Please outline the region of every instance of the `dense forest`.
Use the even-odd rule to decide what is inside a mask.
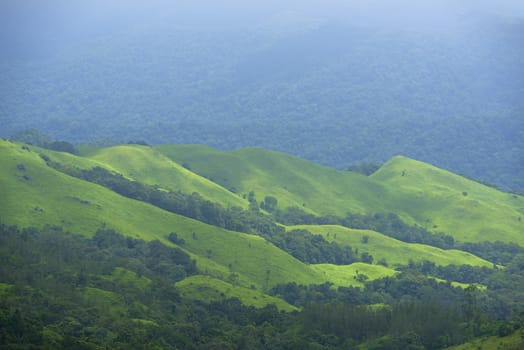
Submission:
[[[491,292],[485,293],[473,286],[463,289],[422,277],[427,269],[423,266],[407,266],[400,276],[366,283],[365,289],[341,287],[335,290],[328,285],[306,286],[291,284],[274,287],[271,292],[302,308],[301,312],[283,313],[271,305],[261,309],[244,306],[239,300],[231,299],[210,303],[183,300],[178,293],[175,282],[197,272],[194,261],[179,249],[167,247],[158,241],[146,242],[125,237],[111,230],[99,230],[90,239],[64,231],[59,227],[47,227],[43,229],[21,229],[0,225],[0,232],[2,265],[0,271],[2,277],[0,311],[0,340],[4,348],[13,348],[142,349],[166,349],[176,347],[188,349],[268,349],[357,349],[357,344],[365,343],[367,349],[439,349],[480,336],[506,336],[523,326],[520,311],[524,305],[513,292],[524,289],[523,255],[516,256],[506,269],[498,271],[479,271],[480,280],[488,285]]]
[[[22,39],[14,43],[10,37],[2,37],[2,59],[0,69],[5,80],[0,86],[3,103],[0,136],[9,137],[28,128],[37,128],[57,139],[80,143],[115,144],[137,139],[153,143],[201,143],[224,149],[255,146],[282,151],[341,169],[367,162],[382,162],[394,155],[401,154],[513,190],[523,191],[522,131],[523,48],[520,42],[524,28],[523,19],[473,13],[458,17],[455,3],[447,2],[446,24],[419,28],[408,19],[402,26],[368,13],[369,23],[357,18],[332,18],[318,11],[317,18],[300,10],[273,9],[249,25],[236,24],[235,18],[227,25],[221,22],[223,14],[218,8],[217,24],[206,17],[192,20],[193,11],[185,19],[168,11],[158,19],[158,13],[129,14],[138,24],[122,31],[126,18],[94,29],[55,20],[64,14],[58,11],[42,11],[36,15],[47,29],[34,33],[12,20],[4,20],[5,31]],[[27,10],[14,8],[12,18],[23,17]],[[89,22],[92,9],[87,5],[85,22]],[[343,8],[342,17],[353,11]]]

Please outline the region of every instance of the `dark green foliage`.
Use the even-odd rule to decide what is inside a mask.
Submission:
[[[524,248],[514,243],[506,243],[498,241],[494,242],[481,242],[475,243],[469,242],[465,242],[458,244],[456,248],[470,252],[485,259],[493,262],[497,264],[505,265],[511,261],[517,254],[524,254]]]
[[[178,235],[174,232],[173,232],[168,235],[168,239],[173,243],[179,245],[184,245],[185,243],[184,239],[178,237]]]
[[[361,255],[361,261],[366,263],[371,264],[373,263],[373,258],[369,253],[365,252],[364,251]]]
[[[181,300],[172,282],[196,272],[194,262],[180,250],[166,247],[156,240],[148,243],[123,236],[111,230],[101,229],[90,239],[64,232],[58,227],[19,230],[15,227],[0,226],[0,278],[4,284],[0,290],[0,341],[9,348],[147,349],[151,348],[166,349],[176,348],[193,349],[219,348],[280,349],[354,349],[357,344],[365,343],[368,349],[441,349],[480,335],[507,335],[519,325],[518,313],[511,313],[522,305],[509,302],[515,291],[524,285],[524,258],[517,256],[507,268],[484,276],[496,293],[487,294],[475,288],[461,289],[425,278],[413,269],[396,276],[365,283],[365,288],[343,287],[334,290],[330,284],[314,286],[299,286],[293,283],[273,288],[272,293],[295,305],[305,307],[301,313],[282,314],[272,305],[259,309],[243,306],[237,298],[209,304]],[[137,278],[147,277],[149,282],[139,287],[111,277],[117,266],[135,273]],[[515,319],[514,323],[502,322],[498,312]],[[110,292],[108,296],[89,293],[94,290]],[[417,269],[433,271],[433,266],[421,266]],[[374,308],[369,304],[384,304]]]
[[[11,346],[29,344],[47,349],[60,348],[97,349],[104,345],[113,348],[148,348],[147,344],[163,344],[154,338],[158,327],[144,326],[132,319],[138,318],[165,322],[173,319],[171,313],[176,311],[179,298],[173,287],[173,283],[197,272],[195,262],[185,253],[177,249],[167,247],[156,241],[146,242],[123,236],[111,230],[100,230],[90,239],[64,232],[58,227],[47,227],[43,230],[29,229],[19,230],[15,227],[0,226],[0,271],[1,281],[10,285],[9,289],[1,291],[0,312],[0,342]],[[140,288],[111,278],[117,267],[136,273],[137,278],[147,277],[151,283]],[[117,296],[114,300],[107,300],[103,297],[89,294],[91,289],[110,292]]]
[[[354,305],[364,305],[385,303],[392,304],[399,300],[408,300],[414,302],[422,302],[431,300],[448,307],[460,307],[463,297],[463,291],[458,288],[453,288],[450,284],[438,282],[432,279],[428,279],[416,272],[403,272],[397,276],[366,282],[364,289],[353,287],[341,287],[334,289],[329,283],[313,286],[304,286],[291,283],[274,287],[270,293],[279,297],[296,306],[305,306],[311,303],[323,304],[328,302],[347,303]]]
[[[266,196],[260,206],[261,206],[261,208],[269,212],[273,212],[276,208],[278,203],[278,201],[275,197],[271,196]]]
[[[405,242],[419,243],[431,245],[445,249],[449,249],[453,247],[455,243],[453,237],[442,233],[432,233],[421,227],[417,226],[412,226],[405,223],[395,214],[391,213],[385,214],[378,213],[374,214],[363,215],[359,214],[348,214],[339,222],[344,226],[359,229],[368,229],[376,231]]]
[[[41,147],[52,142],[50,137],[40,132],[39,130],[33,128],[31,129],[27,129],[16,133],[12,135],[11,140],[17,141],[36,146]]]
[[[56,151],[65,152],[73,154],[78,154],[78,152],[73,144],[69,142],[63,141],[53,141],[46,135],[35,129],[28,129],[17,133],[13,135],[11,139],[17,141],[36,146]]]
[[[491,268],[466,265],[454,265],[438,266],[434,263],[429,261],[423,261],[419,263],[412,263],[408,266],[398,268],[404,271],[408,270],[419,272],[427,276],[432,276],[447,280],[465,283],[480,283],[480,281],[484,281],[495,273],[497,271]]]
[[[288,252],[299,260],[309,263],[330,263],[340,265],[350,264],[357,261],[364,261],[364,255],[361,260],[356,253],[349,247],[343,247],[333,242],[327,242],[321,235],[314,235],[306,230],[293,230],[285,234],[281,234],[277,237],[273,237],[272,242],[278,247]]]
[[[188,274],[196,272],[193,262],[181,251],[163,246],[158,242],[147,243],[127,238],[109,230],[99,230],[91,240],[64,232],[57,227],[48,227],[43,230],[29,229],[24,230],[0,225],[0,273],[2,284],[0,303],[0,343],[2,348],[15,349],[172,349],[235,348],[248,340],[244,337],[248,331],[254,349],[263,349],[267,342],[278,344],[285,327],[286,317],[272,305],[262,309],[247,308],[235,299],[213,304],[182,302],[172,283],[180,279],[164,269],[179,267]],[[147,277],[149,284],[138,287],[123,280],[109,278],[117,266]],[[109,294],[90,294],[94,289]]]
[[[135,141],[128,141],[127,144],[134,145],[136,145],[149,146],[149,145],[146,141],[142,140],[137,140]]]
[[[363,163],[365,164],[353,165],[348,168],[348,171],[350,171],[362,174],[366,176],[368,176],[372,174],[378,170],[381,166],[380,164],[372,163]]]
[[[380,347],[370,347],[384,349],[440,349],[446,346],[451,345],[466,339],[463,332],[461,313],[434,303],[410,303],[397,303],[391,307],[371,308],[367,306],[355,306],[347,304],[318,304],[309,306],[304,309],[303,315],[305,328],[309,331],[317,330],[323,333],[335,335],[339,338],[349,338],[358,343],[371,339],[375,339],[372,343],[382,343]]]
[[[169,248],[157,241],[146,242],[121,235],[113,230],[99,229],[92,238],[88,239],[62,231],[61,227],[47,227],[43,230],[27,229],[20,231],[16,228],[0,225],[1,234],[0,239],[2,256],[11,258],[0,267],[0,273],[3,277],[2,281],[10,284],[27,283],[26,277],[33,273],[44,284],[48,283],[46,279],[57,278],[56,284],[60,281],[76,281],[84,286],[89,277],[81,272],[90,271],[101,274],[110,273],[118,266],[124,267],[149,278],[159,276],[175,281],[182,279],[197,272],[195,261],[179,249]],[[31,269],[18,274],[12,272],[30,266]],[[53,274],[58,271],[62,271],[57,275]]]
[[[74,146],[74,145],[68,142],[64,141],[55,141],[50,143],[43,145],[43,147],[51,150],[62,152],[65,152],[73,154],[77,154],[78,152]]]

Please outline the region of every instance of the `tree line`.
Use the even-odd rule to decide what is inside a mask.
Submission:
[[[303,308],[300,312],[283,313],[272,304],[260,309],[245,306],[236,298],[214,302],[192,301],[181,298],[174,282],[198,272],[193,261],[181,250],[166,246],[157,241],[147,242],[127,237],[107,228],[101,228],[90,238],[67,232],[56,226],[20,229],[13,226],[0,225],[0,296],[0,342],[4,348],[39,349],[73,348],[78,349],[213,349],[356,349],[361,346],[366,349],[439,349],[466,341],[476,336],[507,335],[519,329],[524,321],[518,312],[510,313],[512,319],[502,320],[485,304],[494,305],[500,300],[486,299],[485,293],[474,287],[463,289],[423,277],[414,270],[402,272],[399,276],[366,282],[364,288],[345,287],[333,288],[329,284],[301,286],[292,283],[275,287],[271,293]],[[514,277],[515,287],[524,285],[519,263],[515,261],[504,273]],[[511,294],[499,288],[498,294]]]

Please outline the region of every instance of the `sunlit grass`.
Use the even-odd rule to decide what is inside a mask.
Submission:
[[[475,266],[483,266],[492,267],[493,264],[472,254],[458,250],[445,250],[427,245],[422,244],[406,243],[371,230],[364,230],[350,229],[345,227],[333,225],[300,225],[287,227],[287,230],[300,229],[308,230],[312,233],[322,235],[327,241],[336,242],[342,245],[351,247],[358,250],[360,254],[366,252],[372,255],[375,263],[382,260],[391,266],[400,265],[406,265],[411,261],[416,262],[420,262],[425,260],[433,262],[437,265],[464,264]]]

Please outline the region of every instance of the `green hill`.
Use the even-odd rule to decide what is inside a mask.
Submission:
[[[404,157],[394,157],[370,177],[374,180],[379,181],[389,188],[389,193],[395,204],[392,208],[407,214],[417,223],[431,229],[445,232],[454,236],[457,240],[466,241],[498,240],[523,244],[524,238],[521,233],[524,229],[524,197],[503,192],[430,165]]]
[[[369,177],[345,171],[340,171],[308,162],[286,154],[258,149],[242,149],[230,151],[221,151],[203,146],[192,146],[164,145],[155,147],[177,163],[184,163],[195,172],[239,193],[255,192],[258,202],[268,195],[276,196],[280,208],[295,206],[319,215],[335,214],[342,215],[349,211],[360,213],[390,212],[400,215],[406,222],[451,235],[457,240],[474,242],[499,240],[524,244],[524,236],[520,235],[524,228],[524,197],[503,192],[430,165],[403,157],[394,157],[373,175]]]
[[[392,276],[398,273],[394,270],[380,265],[373,265],[362,263],[354,263],[350,265],[342,266],[327,264],[322,264],[312,265],[314,269],[323,275],[324,280],[331,281],[336,287],[341,286],[354,286],[361,287],[365,284],[363,282]]]
[[[252,190],[258,202],[270,195],[278,199],[278,209],[297,205],[312,214],[341,216],[348,210],[359,213],[394,212],[408,223],[422,225],[465,241],[505,239],[521,242],[519,221],[498,220],[500,215],[519,215],[522,197],[501,192],[431,166],[398,156],[370,177],[327,168],[283,154],[256,149],[223,152],[200,146],[167,146],[149,147],[130,145],[95,150],[81,156],[52,151],[0,139],[0,226],[5,234],[2,242],[5,280],[0,281],[0,295],[10,300],[3,304],[1,326],[16,324],[16,319],[30,323],[54,312],[54,300],[62,301],[82,312],[59,316],[73,326],[78,313],[86,333],[109,334],[107,339],[95,342],[117,344],[121,329],[141,329],[153,340],[158,332],[180,335],[171,344],[192,344],[196,340],[185,337],[200,328],[222,340],[229,337],[227,322],[238,324],[240,329],[263,330],[269,325],[283,331],[278,338],[305,333],[336,336],[338,344],[360,343],[369,337],[346,332],[366,317],[380,322],[379,332],[370,336],[374,342],[405,340],[389,338],[389,323],[411,321],[415,330],[420,322],[434,322],[418,316],[442,311],[438,324],[458,334],[469,329],[469,335],[445,344],[458,344],[480,334],[491,335],[510,330],[511,324],[490,324],[481,317],[472,318],[477,300],[494,312],[518,309],[522,302],[512,295],[521,282],[521,246],[493,244],[495,258],[503,257],[505,268],[479,269],[463,266],[432,270],[433,277],[410,263],[428,260],[440,266],[453,265],[494,266],[491,262],[460,250],[445,250],[427,245],[406,243],[374,231],[353,229],[335,225],[280,226],[271,212],[260,211],[248,201]],[[210,221],[217,227],[182,215],[193,215],[176,207],[156,207],[152,198],[179,190],[186,193],[199,192],[218,209],[196,218],[221,217],[224,221]],[[414,229],[400,221],[382,222],[386,215],[362,217],[390,232]],[[69,338],[59,338],[72,330],[34,329],[33,334],[44,334],[47,344],[66,344]],[[176,193],[176,200],[193,210],[202,209],[187,196]],[[101,326],[91,311],[109,319],[96,333],[89,325]],[[10,305],[27,305],[22,318]],[[368,305],[381,305],[380,312],[369,313]],[[33,230],[19,230],[5,225],[42,228]],[[131,237],[180,248],[183,252],[152,242],[142,242]],[[329,329],[341,322],[345,326],[334,333]],[[176,255],[183,256],[184,265],[177,264]],[[362,263],[371,255],[375,264]],[[54,254],[57,246],[68,254]],[[294,229],[308,230],[292,236]],[[252,234],[221,228],[232,227]],[[475,331],[482,320],[483,332]],[[28,252],[40,252],[34,259]],[[491,341],[470,344],[491,345]],[[426,345],[433,340],[421,337]],[[495,234],[484,233],[485,226]],[[10,328],[9,334],[20,334]],[[384,278],[376,283],[365,283]]]
[[[3,166],[0,172],[1,186],[0,195],[3,199],[0,205],[0,222],[7,224],[15,224],[22,227],[52,225],[58,225],[69,231],[86,235],[91,235],[100,227],[112,228],[127,235],[146,240],[158,239],[167,244],[172,244],[166,239],[169,233],[174,232],[185,241],[182,248],[196,258],[199,267],[203,272],[225,280],[233,278],[242,285],[259,289],[268,289],[277,284],[293,281],[300,284],[312,284],[335,280],[330,277],[325,278],[318,270],[299,261],[260,237],[222,229],[188,218],[165,211],[149,204],[123,197],[103,187],[61,173],[48,166],[38,153],[20,144],[0,141],[0,159]],[[49,152],[43,152],[49,155],[54,155]],[[67,158],[75,157],[61,155]]]
[[[239,273],[242,281],[263,288],[293,280],[299,283],[307,284],[316,282],[320,276],[304,264],[259,237],[225,230],[165,211],[151,205],[123,197],[103,187],[77,179],[56,171],[46,165],[37,153],[23,149],[22,145],[1,141],[0,146],[0,157],[2,165],[0,195],[2,199],[0,206],[0,222],[25,227],[31,226],[58,225],[72,232],[90,235],[103,226],[112,228],[127,235],[147,240],[159,239],[167,244],[167,235],[174,231],[186,242],[183,248],[193,254],[202,269],[225,278],[231,273]]]
[[[472,254],[458,250],[446,250],[426,245],[420,244],[406,243],[371,230],[359,230],[333,225],[299,225],[287,227],[287,230],[300,229],[304,229],[309,231],[314,234],[321,234],[326,240],[336,242],[340,244],[356,248],[361,252],[366,252],[372,255],[375,262],[383,260],[389,264],[394,266],[398,264],[405,265],[411,260],[415,262],[420,262],[425,260],[433,262],[437,265],[445,265],[454,264],[461,265],[484,266],[491,267],[493,264]]]
[[[268,195],[276,197],[280,207],[298,206],[308,211],[320,214],[343,214],[349,210],[359,212],[366,212],[370,208],[384,210],[382,195],[387,189],[378,182],[370,180],[362,175],[326,167],[285,154],[256,148],[247,148],[230,151],[219,151],[206,146],[194,145],[162,145],[154,147],[179,164],[185,164],[193,171],[225,187],[246,195],[251,191],[255,192],[256,199],[260,202]]]
[[[223,300],[229,298],[237,298],[241,300],[243,304],[260,308],[272,304],[276,305],[281,311],[294,311],[299,310],[278,298],[269,296],[259,291],[239,286],[208,276],[197,275],[189,277],[177,283],[176,286],[181,293],[182,297],[197,300],[202,300],[207,302]]]
[[[225,206],[234,206],[247,207],[247,202],[219,185],[188,170],[168,158],[161,153],[148,146],[132,145],[123,145],[92,150],[83,157],[76,157],[67,153],[53,152],[46,150],[41,152],[51,154],[51,158],[63,164],[77,167],[83,169],[89,169],[95,166],[100,166],[121,174],[130,179],[149,185],[156,185],[166,190],[179,191],[189,194],[196,192],[210,201],[221,203]]]
[[[371,178],[360,175],[327,168],[283,154],[256,149],[249,149],[224,152],[201,146],[159,146],[155,148],[131,145],[101,149],[83,157],[40,149],[2,140],[1,153],[0,222],[25,226],[59,225],[70,231],[90,236],[100,227],[112,228],[127,235],[147,240],[159,239],[168,245],[167,235],[174,231],[184,242],[182,248],[195,258],[201,271],[224,281],[264,290],[281,283],[317,284],[328,281],[336,285],[351,284],[362,285],[355,278],[355,266],[307,265],[258,236],[226,230],[166,211],[149,204],[121,196],[103,187],[64,174],[46,165],[42,154],[64,165],[85,169],[101,166],[138,181],[187,192],[198,191],[226,206],[236,203],[244,206],[247,201],[225,189],[235,185],[240,195],[254,190],[260,200],[266,195],[277,196],[280,206],[292,206],[304,201],[308,210],[321,214],[333,212],[341,214],[348,209],[358,211],[394,211],[397,207],[404,216],[411,212],[411,219],[420,218],[428,206],[408,204],[422,191],[428,191],[428,198],[435,197],[437,203],[432,212],[442,220],[449,214],[451,224],[458,218],[451,214],[459,201],[477,200],[479,204],[461,218],[473,228],[482,227],[471,220],[487,202],[491,205],[485,221],[504,210],[518,212],[513,202],[520,203],[521,197],[503,193],[422,163],[399,157],[386,164]],[[413,261],[430,260],[438,265],[463,264],[488,267],[492,264],[471,254],[455,250],[444,250],[420,244],[408,244],[372,231],[354,230],[338,226],[295,226],[323,236],[326,240],[359,249],[372,255],[375,262],[384,260],[393,266]],[[366,267],[368,278],[373,279],[394,274],[393,270],[374,265]],[[508,237],[519,238],[514,226],[493,221],[492,226],[506,230]],[[460,186],[468,194],[444,197]],[[388,207],[388,198],[395,198],[396,208]],[[414,179],[402,183],[410,175]],[[437,200],[447,201],[446,207]]]

